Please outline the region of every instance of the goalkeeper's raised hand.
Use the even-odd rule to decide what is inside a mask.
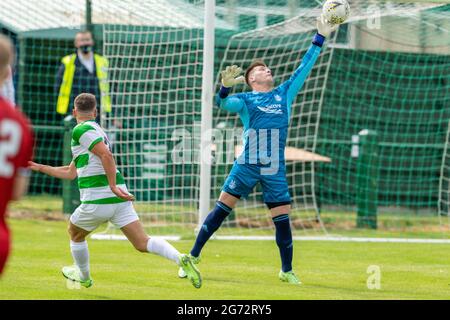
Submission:
[[[235,65],[231,66],[226,67],[226,69],[221,72],[221,77],[222,85],[226,88],[230,88],[238,84],[245,83],[245,77],[241,75],[243,71],[240,67],[239,67]]]
[[[327,38],[331,35],[332,32],[336,31],[339,26],[338,24],[331,24],[327,21],[323,15],[322,15],[317,18],[317,25],[318,33],[324,37]]]

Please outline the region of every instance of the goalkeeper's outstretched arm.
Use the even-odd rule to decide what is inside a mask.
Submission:
[[[245,82],[245,78],[240,75],[243,70],[235,65],[226,67],[226,69],[221,72],[222,85],[220,90],[216,97],[216,103],[219,108],[226,110],[230,112],[240,112],[244,106],[243,101],[239,97],[235,96],[228,96],[233,86]]]
[[[331,33],[337,29],[338,25],[332,25],[327,22],[323,16],[320,16],[317,20],[317,32],[313,39],[312,43],[310,47],[304,56],[300,65],[296,70],[289,80],[282,84],[282,86],[286,86],[287,91],[288,105],[290,106],[300,90],[311,71],[320,54],[321,50],[326,38],[328,38],[331,34]]]

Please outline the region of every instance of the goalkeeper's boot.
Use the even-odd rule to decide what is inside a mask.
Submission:
[[[80,283],[80,285],[86,288],[90,288],[93,284],[93,280],[91,279],[85,280],[81,280],[81,273],[78,267],[79,266],[67,266],[62,268],[62,273],[65,278],[74,282]]]
[[[195,257],[189,254],[189,257],[193,264],[197,265],[198,264],[199,264],[201,259],[199,255],[199,257]],[[183,268],[180,267],[178,273],[179,278],[186,278],[187,276],[183,269]]]
[[[293,271],[286,272],[280,271],[279,276],[280,280],[284,282],[289,282],[287,283],[299,285],[302,284]]]
[[[191,282],[196,289],[200,288],[202,284],[202,280],[201,275],[199,271],[189,256],[185,254],[181,254],[179,257],[180,263],[180,265],[187,277]]]

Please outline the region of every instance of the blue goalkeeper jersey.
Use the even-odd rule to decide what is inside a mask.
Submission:
[[[263,166],[272,166],[279,163],[281,169],[284,169],[285,159],[284,153],[287,139],[291,113],[291,107],[297,95],[311,71],[321,51],[321,47],[313,43],[304,56],[300,65],[289,79],[269,92],[248,92],[235,94],[222,99],[219,93],[216,97],[216,102],[217,106],[224,110],[238,113],[243,124],[244,132],[243,136],[244,148],[242,154],[238,157],[237,162],[241,164],[251,164]]]

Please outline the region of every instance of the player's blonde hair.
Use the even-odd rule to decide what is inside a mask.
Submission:
[[[0,77],[2,77],[7,71],[10,67],[13,62],[14,58],[14,47],[11,40],[7,37],[3,35],[0,35]]]

